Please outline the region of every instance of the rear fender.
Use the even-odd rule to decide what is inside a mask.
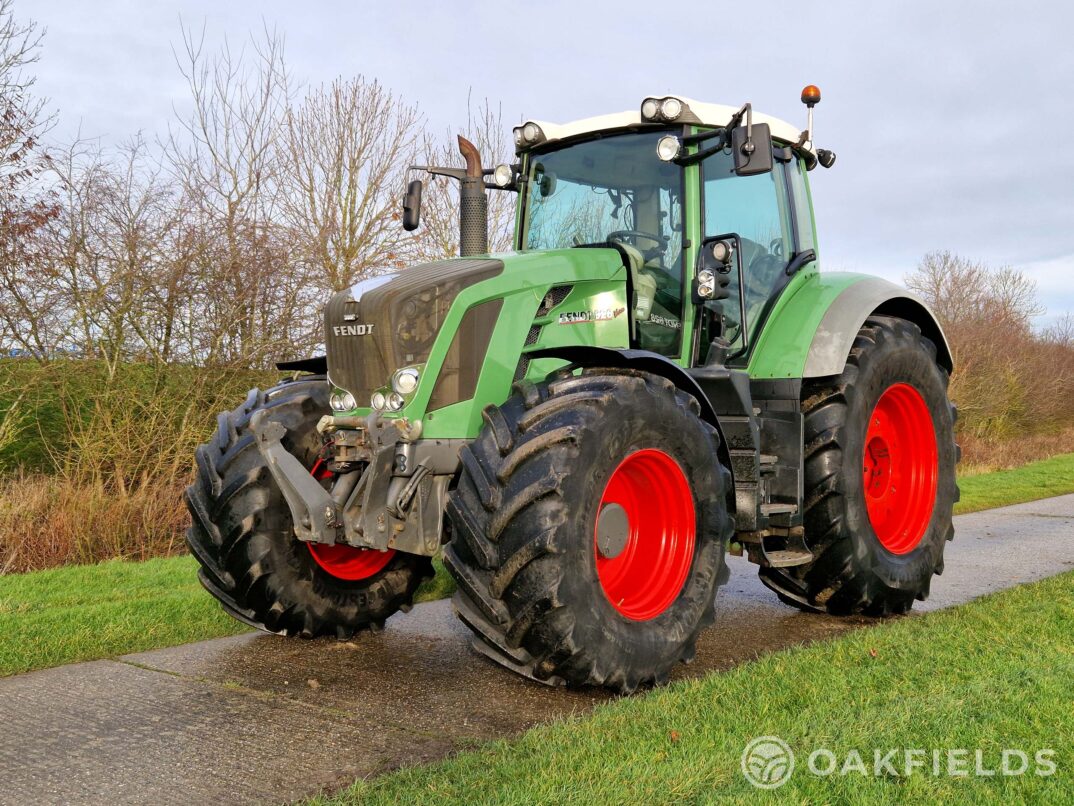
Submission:
[[[875,315],[896,316],[915,323],[936,346],[937,362],[950,373],[953,365],[950,347],[936,318],[925,303],[913,293],[881,278],[861,274],[838,272],[811,272],[795,276],[774,307],[753,347],[747,369],[752,379],[770,379],[823,377],[840,375],[858,332],[869,317]]]
[[[899,317],[918,325],[923,335],[935,344],[937,361],[949,374],[954,367],[949,344],[938,321],[925,302],[909,291],[880,278],[870,278],[848,286],[828,307],[812,340],[802,377],[821,377],[838,375],[842,372],[858,332],[870,316],[879,315]]]

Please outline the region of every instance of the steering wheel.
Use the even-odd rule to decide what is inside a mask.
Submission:
[[[772,240],[769,246],[769,252],[774,256],[778,258],[783,258],[784,247],[782,238],[777,238]]]
[[[652,241],[655,245],[655,250],[647,250],[654,251],[658,254],[662,254],[666,251],[667,245],[667,239],[661,235],[639,230],[628,229],[624,230],[613,231],[607,235],[607,240],[611,242],[616,241],[621,242],[628,238],[633,240],[636,248],[642,248],[635,243],[638,238],[643,238]]]

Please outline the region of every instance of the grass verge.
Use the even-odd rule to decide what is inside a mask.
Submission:
[[[0,577],[0,677],[51,666],[124,654],[239,633],[249,629],[225,614],[216,601],[203,590],[196,576],[197,565],[192,557],[186,556],[137,562],[109,561],[95,565],[67,567]],[[416,598],[420,601],[442,598],[452,593],[455,584],[437,559],[436,577],[423,585]]]
[[[740,667],[599,707],[592,715],[535,728],[516,741],[499,741],[438,764],[410,768],[357,784],[337,796],[313,801],[321,806],[361,803],[689,803],[714,801],[812,803],[1074,802],[1074,711],[1070,705],[1070,682],[1074,677],[1074,649],[1069,638],[1074,621],[1074,573],[1000,593],[954,609],[896,621],[813,646],[780,652]],[[742,750],[753,737],[781,736],[797,755],[798,765],[790,780],[775,793],[753,788],[739,770]],[[1027,752],[1030,770],[1021,776],[975,776],[975,750],[981,750],[984,769],[999,770],[1003,748]],[[807,757],[819,747],[832,751],[840,768],[851,758],[852,772],[821,777],[807,771]],[[946,773],[947,749],[968,749],[968,776],[933,775],[932,749],[943,751],[941,768]],[[928,750],[924,768],[906,773],[904,747]],[[895,773],[873,774],[876,750],[883,754],[896,749]],[[1055,774],[1037,776],[1036,751],[1054,749]],[[850,751],[857,751],[867,770],[861,773]]]
[[[957,515],[997,507],[1010,505],[1074,492],[1074,452],[1027,464],[1013,469],[959,477],[961,499],[954,510]]]

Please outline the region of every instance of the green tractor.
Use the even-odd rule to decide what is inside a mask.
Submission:
[[[746,553],[769,588],[791,607],[834,614],[898,615],[928,595],[932,576],[941,572],[957,494],[953,407],[946,396],[952,356],[936,318],[916,296],[882,279],[852,273],[820,273],[807,172],[836,158],[812,143],[812,111],[821,94],[810,85],[801,96],[809,109],[806,130],[752,111],[673,96],[645,98],[637,110],[560,125],[531,121],[515,129],[516,163],[485,170],[475,147],[459,138],[465,168],[414,166],[460,181],[460,256],[368,279],[331,297],[325,309],[324,356],[279,365],[296,377],[267,391],[252,390],[241,407],[220,416],[216,436],[197,451],[197,478],[186,494],[194,522],[187,537],[204,585],[233,617],[281,635],[348,637],[407,609],[438,552],[457,583],[454,610],[475,634],[474,648],[519,673],[553,684],[600,685],[624,692],[665,681],[675,662],[692,660],[699,631],[713,621],[717,587],[727,579],[726,553]],[[513,252],[488,255],[487,193],[489,189],[518,194]],[[419,226],[422,182],[414,180],[404,196],[404,227]]]

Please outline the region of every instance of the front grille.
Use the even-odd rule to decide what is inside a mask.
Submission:
[[[573,287],[572,285],[564,285],[551,288],[544,297],[537,312],[537,316],[544,316],[561,303],[570,293]]]
[[[420,265],[404,270],[388,282],[367,291],[356,302],[350,289],[334,294],[325,309],[325,339],[329,378],[335,385],[352,393],[361,405],[366,405],[373,391],[388,383],[393,372],[401,367],[424,363],[428,358],[434,342],[456,296],[465,288],[503,272],[503,262],[491,259],[459,260],[455,259]]]
[[[525,346],[531,346],[537,343],[540,337],[542,331],[542,327],[538,325],[534,325],[529,329],[525,342]]]
[[[495,326],[498,320],[503,300],[498,298],[475,305],[467,310],[452,340],[432,392],[428,406],[430,411],[473,398]]]
[[[528,355],[523,354],[519,359],[513,379],[514,382],[518,382],[524,379],[528,372],[531,359]]]

